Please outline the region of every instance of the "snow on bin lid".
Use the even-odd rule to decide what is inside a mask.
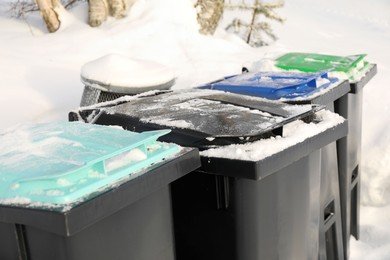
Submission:
[[[132,59],[116,54],[109,54],[85,64],[81,70],[81,81],[86,85],[106,91],[111,92],[127,94],[135,94],[154,89],[168,89],[175,83],[175,75],[172,69],[156,62],[144,60]]]
[[[287,71],[257,72],[251,72],[225,78],[219,81],[208,84],[198,88],[205,89],[211,89],[222,90],[235,93],[247,95],[263,97],[274,100],[284,98],[289,99],[307,96],[327,87],[339,79],[328,77],[328,70],[319,72],[315,73],[285,72]]]
[[[328,55],[313,53],[288,53],[276,59],[276,66],[283,69],[288,70],[298,70],[306,72],[317,72],[323,70],[332,69],[331,75],[340,78],[344,79],[348,79],[351,81],[356,81],[360,79],[365,73],[369,68],[369,63],[363,60],[367,54],[362,54],[346,56],[338,56]]]
[[[135,133],[116,128],[76,122],[72,123],[58,123],[28,126],[9,133],[0,133],[0,204],[14,205],[19,204],[27,204],[32,207],[56,205],[77,204],[87,199],[92,195],[97,193],[125,178],[139,174],[141,170],[177,152],[179,146],[172,144],[168,144],[157,142],[157,138],[170,132],[170,130],[153,131],[140,133]]]
[[[289,122],[310,116],[321,107],[314,105],[291,105],[259,98],[212,90],[184,90],[135,98],[128,102],[110,107],[95,108],[90,111],[81,109],[80,114],[92,112],[97,109],[101,111],[95,117],[87,119],[100,124],[118,124],[137,131],[148,129],[173,128],[173,133],[163,138],[176,135],[175,140],[167,140],[176,142],[184,146],[194,146],[200,148],[226,144],[227,143],[248,142],[254,139],[263,138],[272,134]]]

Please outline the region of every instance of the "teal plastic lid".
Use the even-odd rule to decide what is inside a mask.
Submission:
[[[47,124],[24,127],[8,133],[0,133],[0,203],[9,205],[22,204],[36,205],[43,204],[70,204],[82,202],[92,194],[96,193],[111,185],[115,185],[118,181],[135,174],[167,157],[176,153],[179,149],[178,145],[156,142],[157,138],[170,132],[170,130],[165,130],[137,133],[126,131],[121,128],[87,124],[78,122],[59,123]]]

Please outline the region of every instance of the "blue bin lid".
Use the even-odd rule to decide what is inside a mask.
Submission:
[[[78,122],[65,122],[30,126],[21,128],[9,133],[0,133],[0,204],[28,204],[32,206],[42,204],[70,204],[82,202],[93,194],[100,192],[106,187],[117,184],[121,180],[132,175],[173,154],[179,150],[178,145],[156,142],[157,138],[170,132],[170,130],[164,130],[136,133],[124,130],[120,128],[87,124]]]
[[[218,81],[198,87],[202,89],[212,89],[226,91],[246,95],[262,97],[273,100],[284,98],[289,99],[308,96],[313,94],[318,91],[327,87],[338,80],[337,78],[329,78],[328,75],[329,70],[325,70],[317,73],[306,73],[282,71],[262,72],[251,72],[233,76],[230,76]]]

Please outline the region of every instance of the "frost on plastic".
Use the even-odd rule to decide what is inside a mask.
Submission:
[[[326,110],[317,112],[317,117],[321,120],[317,123],[305,123],[299,120],[286,125],[283,129],[283,136],[278,136],[253,142],[254,143],[231,145],[199,152],[201,155],[207,157],[212,157],[234,159],[249,161],[259,161],[272,155],[282,151],[305,140],[339,124],[343,123],[345,119],[338,115]]]
[[[116,127],[99,126],[74,122],[76,123],[59,123],[19,127],[18,129],[0,133],[0,204],[7,205],[53,209],[62,211],[80,203],[99,194],[103,191],[107,190],[144,173],[149,167],[175,155],[180,150],[176,145],[156,142],[155,139],[168,131],[149,132],[140,134],[125,131]],[[143,140],[151,144],[145,144]]]

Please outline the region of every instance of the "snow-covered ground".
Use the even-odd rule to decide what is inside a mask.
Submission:
[[[85,63],[111,53],[123,55],[130,58],[151,60],[170,67],[176,72],[177,78],[175,88],[189,88],[230,74],[239,73],[242,65],[285,52],[294,51],[315,52],[342,55],[368,53],[367,60],[378,65],[378,74],[364,89],[361,215],[361,237],[359,241],[351,240],[351,259],[390,259],[390,127],[388,87],[390,83],[390,2],[386,0],[364,1],[338,0],[286,0],[285,7],[277,11],[288,20],[282,25],[275,23],[274,30],[280,39],[269,46],[255,49],[248,46],[234,35],[225,33],[221,25],[214,36],[199,35],[192,0],[137,0],[125,19],[119,20],[110,19],[99,28],[90,28],[87,24],[87,6],[83,2],[71,10],[61,12],[62,25],[61,30],[53,34],[48,33],[38,13],[28,13],[25,19],[12,19],[6,11],[11,0],[1,0],[0,8],[0,130],[28,122],[67,121],[67,113],[79,105],[83,86],[80,80],[80,69]],[[224,24],[235,14],[226,13]]]

